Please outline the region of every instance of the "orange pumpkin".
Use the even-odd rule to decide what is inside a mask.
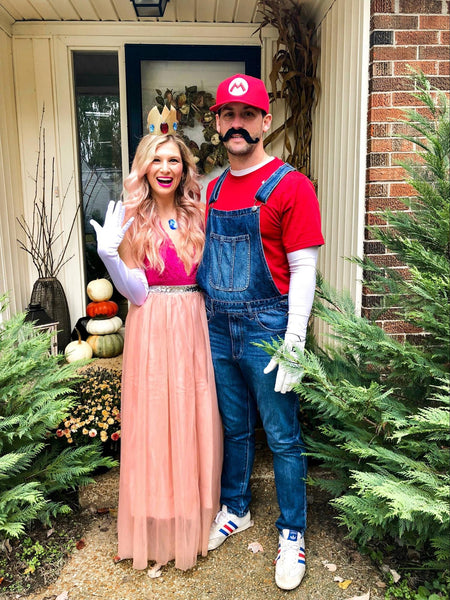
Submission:
[[[118,305],[114,301],[108,300],[109,301],[92,302],[87,305],[86,311],[88,316],[92,318],[95,317],[104,318],[108,318],[112,317],[116,315],[118,311]]]

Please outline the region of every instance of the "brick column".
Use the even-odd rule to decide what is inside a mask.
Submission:
[[[423,72],[434,86],[445,91],[449,91],[449,47],[450,3],[446,0],[371,0],[370,53],[367,166],[366,187],[366,225],[385,224],[378,213],[384,209],[401,210],[406,209],[399,199],[411,196],[414,191],[405,181],[405,172],[395,163],[409,156],[414,145],[394,136],[406,131],[408,127],[398,121],[403,118],[403,109],[419,107],[418,101],[411,94],[413,87],[408,75],[408,65]],[[365,254],[378,264],[401,269],[407,275],[406,270],[392,254],[388,254],[383,244],[371,239],[371,235],[366,229],[365,242]],[[383,316],[379,323],[385,330],[400,339],[410,339],[419,333],[402,321],[394,311]],[[363,289],[362,305],[364,314],[368,316],[379,306],[381,298]]]

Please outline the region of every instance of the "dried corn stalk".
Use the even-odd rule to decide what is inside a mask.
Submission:
[[[270,76],[271,96],[274,100],[281,98],[285,100],[285,116],[284,123],[272,132],[265,140],[265,146],[281,135],[283,135],[283,159],[300,171],[308,176],[310,175],[310,146],[312,130],[312,117],[313,109],[317,101],[320,88],[316,73],[319,50],[312,42],[315,31],[314,24],[306,21],[303,11],[298,0],[260,0],[258,7],[263,19],[257,31],[261,34],[262,29],[268,25],[274,26],[278,31],[277,49],[273,59]]]

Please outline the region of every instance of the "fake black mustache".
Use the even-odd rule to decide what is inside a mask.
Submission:
[[[248,144],[254,144],[258,143],[260,138],[254,138],[254,140],[246,130],[240,127],[239,129],[231,128],[226,133],[224,136],[219,135],[219,139],[223,142],[227,142],[231,137],[232,135],[237,134],[241,135],[245,140]]]

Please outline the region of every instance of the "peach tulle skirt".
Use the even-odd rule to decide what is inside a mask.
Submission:
[[[175,567],[185,570],[195,565],[198,553],[206,556],[210,526],[219,507],[220,483],[222,456],[222,429],[218,410],[203,295],[199,292],[181,293],[151,293],[142,307],[131,305],[127,318],[123,362],[121,419],[122,423],[118,525],[118,554],[123,559],[132,557],[134,569],[145,569],[149,560],[164,564],[175,558]]]

